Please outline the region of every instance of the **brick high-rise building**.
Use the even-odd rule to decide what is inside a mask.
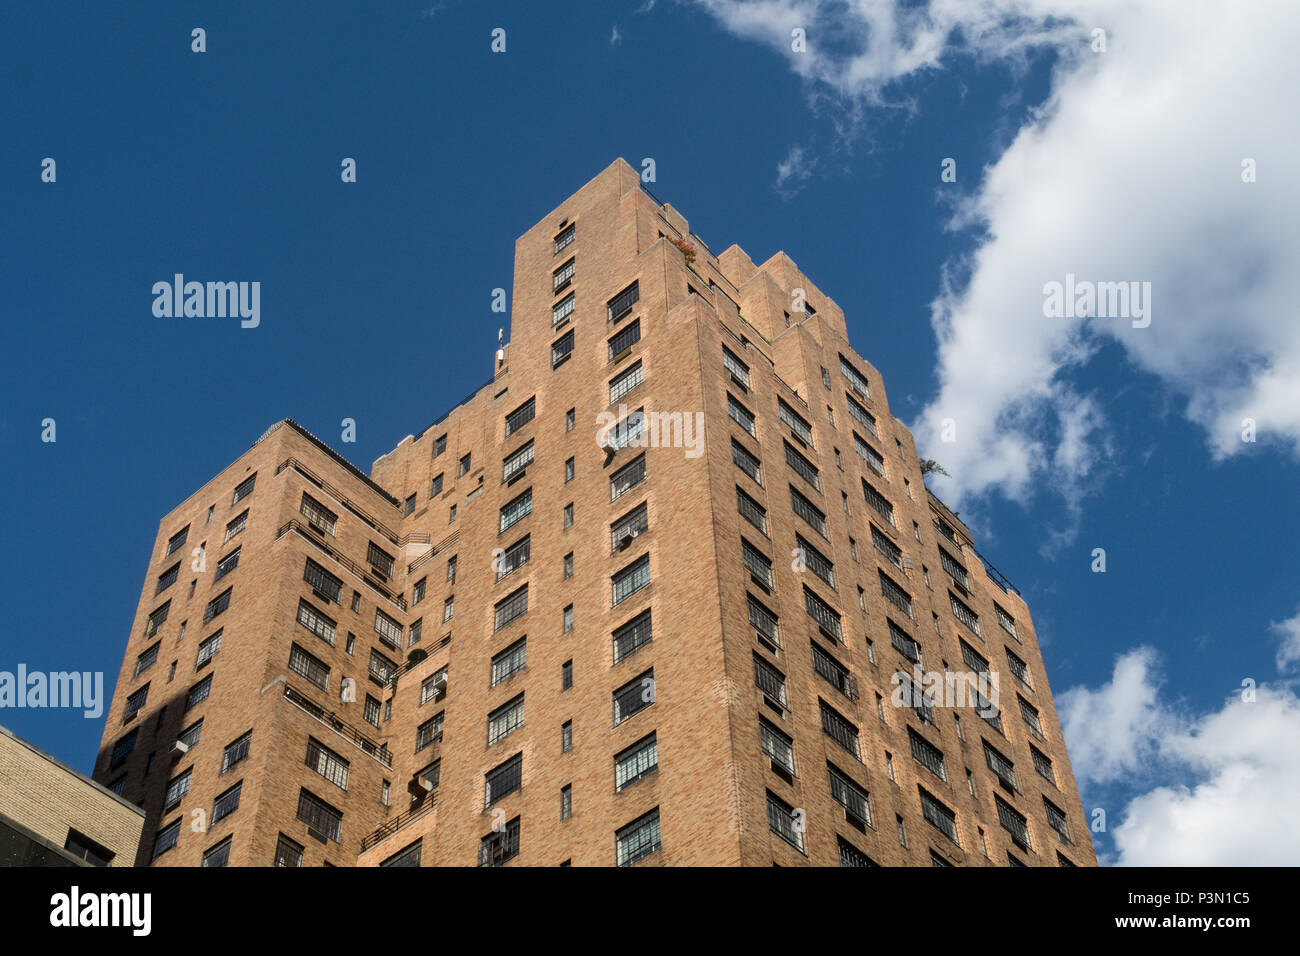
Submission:
[[[272,427],[250,450],[162,520],[94,775],[147,811],[141,862],[158,864],[655,865],[1092,865],[1096,862],[1028,610],[1018,593],[974,551],[969,530],[926,489],[911,434],[890,412],[879,372],[849,346],[843,312],[781,252],[758,266],[736,245],[715,257],[675,209],[652,198],[628,163],[616,161],[516,241],[512,332],[487,385],[373,464],[369,478],[290,420]],[[983,674],[981,693],[899,699],[898,674]]]

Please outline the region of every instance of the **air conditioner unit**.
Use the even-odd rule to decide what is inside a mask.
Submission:
[[[417,779],[420,787],[426,791],[431,792],[434,788],[434,784],[432,780],[424,776],[419,776]]]
[[[618,550],[622,551],[629,547],[635,535],[628,533],[620,537],[618,544]]]
[[[190,746],[181,740],[176,740],[171,749],[173,753],[179,754],[183,754],[187,753]]]

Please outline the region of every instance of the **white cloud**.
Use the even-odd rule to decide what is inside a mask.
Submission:
[[[808,157],[800,145],[792,145],[784,160],[778,163],[776,180],[773,188],[785,199],[791,198],[804,186],[811,175],[816,161]]]
[[[878,105],[909,105],[907,81],[946,68],[963,56],[1021,68],[1031,52],[1049,47],[1058,54],[1048,99],[989,168],[979,173],[959,163],[959,182],[956,200],[952,228],[972,230],[973,251],[950,269],[931,308],[938,345],[938,392],[913,424],[922,453],[939,459],[954,478],[935,477],[934,489],[954,506],[995,490],[1018,500],[1047,483],[1075,506],[1111,456],[1102,397],[1086,394],[1075,375],[1105,341],[1116,341],[1136,368],[1154,375],[1185,402],[1185,415],[1204,430],[1210,454],[1219,459],[1243,452],[1242,419],[1257,421],[1260,439],[1300,456],[1300,277],[1299,180],[1289,168],[1300,149],[1300,126],[1282,119],[1294,112],[1293,91],[1300,86],[1300,5],[1262,2],[1237,6],[1229,16],[1215,0],[942,0],[908,4],[858,0],[696,0],[724,29],[777,51],[808,84],[813,102],[835,101],[852,125]],[[1096,281],[1150,281],[1154,289],[1151,327],[1133,329],[1128,321],[1048,319],[1043,316],[1043,284],[1069,274]],[[1094,54],[1089,45],[1094,25],[1107,29],[1107,52]],[[1258,161],[1258,183],[1242,183],[1241,162],[1246,156]],[[790,51],[790,29],[807,29],[808,53]],[[940,441],[945,417],[957,422],[957,441]]]
[[[1300,661],[1300,611],[1292,617],[1283,621],[1272,623],[1271,628],[1281,639],[1276,658],[1276,667],[1280,673],[1285,673]]]
[[[610,45],[616,45],[622,41],[622,35],[618,25],[614,25],[612,29],[610,40]]]

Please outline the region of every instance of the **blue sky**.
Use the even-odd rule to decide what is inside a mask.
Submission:
[[[959,15],[919,2],[875,6],[807,0],[531,4],[421,3],[266,5],[6,5],[0,12],[0,208],[6,333],[0,435],[6,465],[0,670],[100,670],[114,680],[159,518],[284,416],[296,418],[363,468],[489,378],[499,318],[489,310],[492,288],[510,287],[514,238],[615,158],[656,160],[655,194],[679,207],[715,252],[737,242],[759,261],[782,248],[845,309],[851,340],[884,374],[893,410],[953,475],[934,486],[976,529],[981,550],[1024,592],[1032,610],[1088,807],[1107,808],[1108,830],[1093,837],[1112,862],[1298,862],[1300,836],[1280,823],[1300,768],[1269,741],[1300,738],[1292,671],[1300,655],[1300,510],[1296,506],[1300,362],[1294,318],[1296,185],[1284,182],[1288,135],[1271,119],[1298,27],[1286,5],[1261,3],[1193,80],[1181,68],[1214,17],[1209,5],[1032,0],[1025,18],[1006,17],[1009,0],[975,0]],[[1157,292],[1152,330],[1043,318],[1040,286],[1071,271],[1105,280],[1153,279]],[[178,271],[196,280],[260,280],[262,323],[153,317],[151,286]],[[65,711],[2,710],[0,722],[80,769],[90,769],[103,724]],[[1257,443],[1240,442],[1236,423],[1248,413],[1260,423]],[[1259,182],[1240,182],[1241,157],[1259,160]],[[338,444],[342,418],[357,420],[356,444]],[[1234,696],[1246,677],[1262,687],[1254,703]],[[340,183],[342,158],[357,159],[358,182]],[[791,25],[807,30],[808,51],[790,50]],[[944,444],[937,422],[954,418],[960,440]],[[207,29],[207,52],[190,52],[193,27]],[[939,181],[945,157],[957,159],[957,183]],[[1109,31],[1106,52],[1090,49],[1098,22]],[[506,29],[506,53],[489,51],[493,28]],[[1106,549],[1107,573],[1091,572],[1093,548]],[[41,442],[42,419],[56,419],[57,442]],[[41,182],[43,158],[56,159],[57,182]]]

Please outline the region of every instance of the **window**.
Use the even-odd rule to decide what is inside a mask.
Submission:
[[[175,534],[169,539],[166,551],[164,557],[170,556],[182,547],[187,542],[190,526],[186,525],[185,527]]]
[[[911,753],[915,760],[941,780],[946,781],[946,768],[942,751],[924,738],[909,726],[908,733]]]
[[[522,752],[516,754],[485,774],[484,809],[492,806],[509,795],[521,789],[522,785]]]
[[[422,837],[379,863],[379,867],[420,867],[422,844]]]
[[[508,437],[534,419],[536,406],[534,397],[530,397],[527,401],[507,415],[505,419],[505,436]]]
[[[177,806],[189,791],[192,773],[191,767],[169,781],[165,792],[163,812],[168,812]]]
[[[1045,813],[1050,826],[1057,832],[1066,843],[1072,843],[1068,822],[1065,812],[1045,797],[1043,801]]]
[[[735,400],[732,396],[728,395],[728,414],[738,424],[752,437],[756,437],[756,427],[754,415]]]
[[[657,736],[653,732],[614,756],[616,792],[620,792],[657,769]]]
[[[444,726],[444,712],[439,713],[420,724],[417,729],[416,745],[415,749],[417,753],[431,745],[435,742],[442,739]]]
[[[310,526],[334,535],[336,531],[337,515],[310,496],[304,492],[300,506],[300,512],[307,520]]]
[[[554,244],[553,254],[559,252],[573,242],[575,238],[576,223],[570,224],[559,232],[554,238]]]
[[[1030,750],[1035,768],[1039,775],[1055,786],[1056,782],[1054,774],[1053,764],[1050,758],[1030,744]]]
[[[848,669],[831,654],[825,650],[815,641],[811,641],[814,670],[838,691],[851,700],[855,700],[858,695],[856,679],[851,675]]]
[[[321,661],[302,648],[298,644],[294,643],[291,648],[289,663],[290,669],[298,673],[323,690],[328,690],[329,667]]]
[[[556,326],[563,322],[571,316],[575,309],[575,294],[571,292],[563,299],[552,307],[552,325]]]
[[[922,657],[920,644],[891,620],[887,619],[887,623],[892,646],[900,652],[906,659],[914,664],[920,665]]]
[[[646,476],[646,465],[645,454],[643,453],[614,473],[610,479],[610,500],[614,501],[644,480]]]
[[[617,664],[640,648],[652,641],[652,629],[651,610],[647,609],[630,621],[617,628],[613,633],[613,663]]]
[[[224,774],[249,756],[251,747],[251,738],[252,732],[248,731],[224,748],[220,774]]]
[[[915,619],[912,607],[912,601],[911,596],[889,577],[882,572],[878,572],[882,594],[888,601],[913,620]]]
[[[572,751],[573,741],[573,737],[572,720],[563,723],[561,729],[561,752],[566,753]]]
[[[339,842],[341,833],[342,812],[317,797],[303,787],[300,791],[300,797],[297,812],[297,819],[307,824],[309,830],[335,842]]]
[[[521,638],[491,658],[490,673],[490,686],[495,686],[513,675],[526,665],[526,638]]]
[[[1018,640],[1019,640],[1016,629],[1015,620],[999,605],[995,601],[994,605],[998,623],[1005,631]]]
[[[576,269],[574,257],[569,260],[553,272],[553,294],[557,294],[569,285],[570,285],[575,274]]]
[[[403,515],[409,516],[414,512],[417,498],[416,494],[414,492],[405,499]]]
[[[772,831],[802,852],[804,846],[802,817],[796,815],[795,810],[770,791],[766,792],[769,827]]]
[[[621,291],[607,302],[607,321],[615,321],[623,317],[630,312],[639,299],[639,286],[637,281],[633,281],[630,285]]]
[[[759,720],[760,746],[763,752],[771,759],[773,768],[792,778],[796,773],[793,749],[793,739],[761,716]]]
[[[573,629],[573,606],[569,605],[564,608],[563,613],[563,633],[570,633]]]
[[[751,573],[751,578],[766,589],[771,590],[773,586],[772,562],[742,537],[742,558],[744,565]]]
[[[494,609],[494,631],[499,631],[524,615],[528,608],[528,585],[526,584],[497,603]]]
[[[788,705],[785,676],[758,654],[754,652],[753,656],[755,679],[755,684],[769,703],[775,705],[778,710],[784,711]]]
[[[442,494],[444,485],[445,473],[440,473],[431,480],[430,495],[428,496],[432,499]]]
[[[297,616],[297,622],[315,635],[331,645],[335,644],[336,630],[336,622],[322,614],[305,600],[300,599]]]
[[[806,522],[824,538],[828,538],[825,519],[825,515],[805,497],[792,486],[790,486],[791,502],[793,511]]]
[[[645,431],[646,420],[643,410],[638,410],[629,414],[608,429],[602,442],[602,447],[616,451],[633,444]]]
[[[1020,683],[1026,687],[1030,687],[1029,675],[1026,663],[1016,655],[1008,649],[1005,649],[1009,667],[1013,675]]]
[[[206,700],[210,693],[212,681],[212,674],[209,675],[191,687],[187,695],[185,706],[186,712]]]
[[[994,798],[999,821],[1002,826],[1011,836],[1014,843],[1023,849],[1028,850],[1032,848],[1027,823],[1027,818],[1016,810],[998,795],[994,793]]]
[[[796,436],[806,444],[811,445],[813,441],[811,425],[782,400],[778,397],[778,410],[781,421],[787,425]]]
[[[528,563],[530,559],[530,536],[526,535],[504,550],[494,563],[496,567],[496,580],[499,581]]]
[[[155,838],[152,855],[152,859],[156,859],[164,853],[178,845],[181,819],[177,820],[159,830]]]
[[[161,641],[148,648],[138,656],[133,676],[138,676],[153,666],[156,662],[161,644]]]
[[[973,610],[953,594],[949,592],[951,608],[955,617],[963,624],[976,634],[980,634],[980,626],[978,616]]]
[[[203,619],[205,624],[209,622],[228,608],[230,602],[232,589],[228,588],[226,591],[211,600],[206,606]]]
[[[570,818],[572,814],[572,789],[571,785],[567,785],[561,788],[561,819],[566,820]]]
[[[437,457],[444,453],[446,449],[447,435],[443,434],[436,439],[434,444],[433,457]]]
[[[500,508],[499,532],[504,532],[520,520],[531,513],[532,503],[532,492],[531,487]]]
[[[808,569],[833,589],[836,587],[833,562],[800,535],[796,533],[796,540],[801,559]]]
[[[879,866],[873,860],[842,837],[837,837],[837,841],[840,863],[840,867],[868,867]]]
[[[278,840],[273,866],[297,868],[302,866],[303,853],[304,847],[280,833]]]
[[[614,724],[618,725],[655,702],[655,688],[652,667],[615,690],[612,696],[613,704]]]
[[[767,526],[766,509],[750,496],[737,486],[738,512],[763,534],[767,535]]]
[[[182,731],[178,738],[179,741],[185,744],[187,748],[192,750],[198,744],[201,737],[202,727],[203,721],[200,719]]]
[[[501,866],[518,855],[520,843],[520,817],[515,817],[507,823],[502,830],[493,832],[481,838],[478,865],[482,867],[490,867]]]
[[[843,355],[840,355],[840,362],[841,372],[855,390],[865,398],[870,398],[869,386],[866,377],[856,370]]]
[[[846,395],[848,407],[851,416],[874,436],[878,438],[879,436],[875,417],[859,404],[851,397]]]
[[[576,424],[576,410],[572,408],[567,410],[565,418],[565,429],[566,433],[571,432],[574,428]]]
[[[573,663],[571,659],[566,661],[562,665],[562,675],[561,688],[563,692],[571,689],[573,685]]]
[[[400,649],[402,645],[403,629],[400,623],[377,608],[374,623],[374,630],[383,642],[395,649]]]
[[[853,434],[856,451],[871,470],[879,476],[884,477],[885,471],[883,456],[855,432]]]
[[[115,744],[110,761],[110,769],[115,769],[123,763],[134,749],[138,730],[134,729]]]
[[[647,504],[644,502],[614,522],[611,526],[611,551],[615,552],[628,547],[636,537],[648,530],[648,519]]]
[[[923,788],[918,787],[920,801],[923,817],[955,844],[960,845],[956,823],[955,813]]]
[[[639,360],[609,382],[609,405],[615,405],[631,391],[642,384],[642,362]]]
[[[820,492],[820,481],[818,469],[792,446],[788,442],[783,440],[787,464],[814,489]]]
[[[170,600],[151,612],[147,621],[144,636],[149,637],[156,633],[168,617],[170,606]]]
[[[458,461],[458,476],[464,476],[470,471],[472,462],[472,453],[467,453]]]
[[[368,694],[366,694],[363,708],[363,719],[368,723],[376,727],[380,727],[381,711],[381,705],[379,700]]]
[[[571,457],[565,461],[565,476],[564,481],[567,483],[573,480],[575,475],[575,463],[574,458]]]
[[[457,518],[457,505],[453,504],[449,506],[448,517],[448,523],[454,523]]]
[[[327,780],[343,790],[347,790],[350,762],[340,755],[313,738],[309,737],[306,754],[306,765]]]
[[[237,504],[239,501],[248,496],[253,492],[256,478],[256,472],[237,485],[233,494],[231,505]]]
[[[487,746],[491,746],[505,737],[524,723],[524,695],[521,693],[494,710],[488,716]]]
[[[522,473],[534,459],[534,441],[530,439],[527,443],[503,459],[502,482],[508,482],[517,475]]]
[[[970,590],[967,570],[963,564],[947,552],[944,548],[940,546],[939,551],[941,559],[941,564],[959,589],[966,593]]]
[[[234,813],[238,809],[242,788],[242,780],[230,788],[217,796],[214,802],[211,823],[215,823]]]
[[[871,524],[872,541],[875,548],[888,562],[900,570],[903,570],[902,551],[891,539]]]
[[[204,853],[202,859],[201,866],[205,868],[212,867],[224,867],[228,865],[233,836],[228,836]]]
[[[641,338],[640,320],[636,319],[632,324],[626,326],[608,340],[608,348],[609,360],[614,361],[620,358],[630,350]]]
[[[828,762],[827,766],[831,793],[833,798],[844,808],[847,821],[859,829],[872,825],[868,792],[855,783],[847,774]]]
[[[180,562],[178,562],[161,575],[160,575],[157,581],[156,594],[160,593],[175,583],[179,576]]]
[[[897,671],[893,679],[898,688],[896,699],[911,707],[922,723],[937,724],[931,705],[931,699],[928,699],[922,686],[913,682],[907,674]]]
[[[803,588],[806,612],[818,625],[823,632],[839,643],[843,643],[843,633],[840,615],[805,584]]]
[[[756,635],[760,642],[775,652],[780,646],[778,616],[751,595],[747,594],[748,617],[750,624],[756,629]]]
[[[862,480],[862,485],[864,497],[869,506],[873,508],[880,516],[892,526],[896,527],[893,504],[864,480]]]
[[[613,575],[612,580],[612,605],[616,606],[638,591],[650,584],[650,560],[647,553],[632,564]]]
[[[1020,710],[1023,720],[1029,727],[1032,733],[1039,739],[1043,739],[1044,735],[1040,718],[1039,711],[1031,704],[1022,697],[1017,695]]]
[[[733,462],[746,474],[753,480],[761,485],[761,464],[760,459],[751,453],[733,437],[731,443]]]
[[[857,759],[861,761],[861,756],[858,729],[855,725],[824,701],[819,698],[819,705],[821,721],[823,732]]]
[[[722,350],[724,368],[729,372],[733,380],[738,384],[747,389],[750,387],[750,372],[749,367],[723,345]]]
[[[660,824],[658,807],[615,832],[617,866],[631,866],[660,849]]]
[[[369,663],[369,676],[381,684],[387,684],[396,673],[397,665],[372,647]]]

